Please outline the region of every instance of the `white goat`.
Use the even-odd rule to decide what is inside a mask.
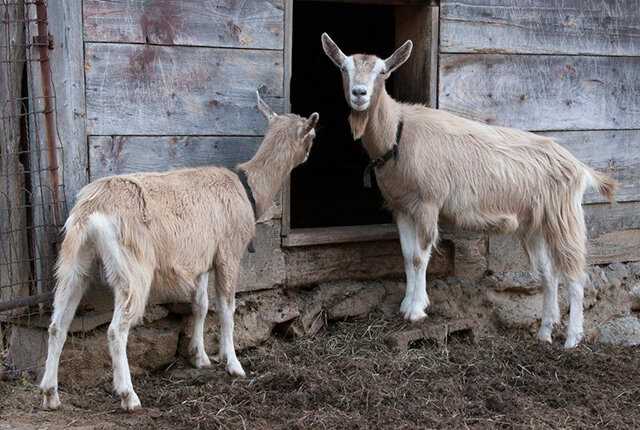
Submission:
[[[570,314],[565,347],[576,347],[583,335],[583,285],[585,281],[586,249],[586,231],[581,203],[585,188],[592,185],[612,201],[616,183],[612,179],[589,168],[551,139],[515,129],[491,126],[423,106],[398,103],[385,91],[385,79],[409,58],[413,44],[409,40],[385,60],[372,55],[357,54],[347,57],[325,32],[321,39],[326,55],[341,69],[346,100],[352,109],[349,119],[354,139],[361,138],[375,169],[380,189],[395,218],[399,230],[407,281],[406,293],[400,309],[406,319],[413,321],[422,319],[429,304],[426,288],[426,270],[432,248],[438,239],[438,218],[463,228],[513,234],[519,237],[534,267],[540,272],[544,289],[543,316],[538,338],[550,343],[553,327],[560,319],[557,293],[558,275],[563,276],[569,286]]]
[[[211,365],[203,344],[203,328],[208,306],[208,277],[210,270],[215,273],[217,308],[221,327],[219,358],[226,361],[226,369],[231,375],[244,376],[244,371],[236,356],[233,341],[235,294],[241,259],[255,232],[256,219],[262,219],[272,206],[274,197],[293,168],[307,159],[314,137],[319,114],[315,113],[307,119],[291,114],[276,115],[258,94],[258,108],[269,119],[266,134],[254,158],[238,166],[237,173],[216,166],[166,172],[116,176],[97,180],[82,189],[65,225],[66,234],[59,254],[53,316],[49,329],[48,354],[45,373],[40,385],[44,395],[43,408],[56,410],[60,405],[57,383],[59,360],[69,326],[89,281],[89,275],[96,260],[101,260],[108,284],[113,289],[115,300],[113,319],[108,329],[109,350],[112,358],[114,391],[120,396],[122,409],[133,410],[141,406],[132,384],[126,353],[127,338],[130,328],[141,320],[149,296],[168,298],[191,295],[194,321],[190,350],[193,365],[198,368]]]

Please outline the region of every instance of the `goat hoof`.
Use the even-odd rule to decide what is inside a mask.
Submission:
[[[411,307],[412,300],[408,299],[409,298],[404,298],[401,303],[400,306],[400,313],[404,315],[408,313]]]
[[[57,389],[51,388],[43,391],[43,402],[42,407],[46,410],[56,410],[60,408],[61,404],[58,393]]]
[[[240,377],[244,378],[246,375],[240,363],[238,362],[234,362],[236,363],[229,363],[227,366],[227,372],[232,376]]]
[[[575,348],[579,344],[582,339],[582,333],[578,333],[576,334],[572,334],[568,335],[564,345],[565,350],[566,349],[570,349]]]
[[[425,311],[421,309],[413,309],[411,310],[405,314],[405,319],[413,323],[418,322],[424,319],[427,315]]]
[[[131,412],[141,408],[141,403],[137,395],[134,391],[130,391],[132,392],[127,392],[120,395],[121,401],[121,407],[124,411]]]
[[[193,356],[191,362],[194,367],[198,369],[211,367],[211,362],[209,358],[206,354],[198,354],[200,355]]]
[[[552,343],[552,333],[551,335],[552,330],[549,328],[544,326],[540,328],[540,329],[537,336],[538,340],[543,343]]]

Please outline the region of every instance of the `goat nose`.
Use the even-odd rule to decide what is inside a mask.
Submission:
[[[352,89],[352,95],[357,96],[363,96],[367,94],[367,88],[364,86],[354,86]]]

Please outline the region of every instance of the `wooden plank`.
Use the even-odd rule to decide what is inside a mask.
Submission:
[[[542,134],[553,138],[568,149],[579,159],[595,169],[606,173],[619,181],[620,187],[616,195],[616,201],[621,202],[640,201],[640,130],[607,130],[601,131],[546,132]],[[598,203],[606,202],[606,199],[596,192],[591,190],[586,192],[583,203]]]
[[[26,228],[27,216],[25,184],[25,170],[29,169],[20,159],[21,141],[20,112],[23,104],[20,100],[21,95],[24,63],[18,61],[25,58],[24,14],[24,6],[20,1],[15,4],[6,4],[1,8],[3,29],[0,34],[0,101],[2,108],[0,112],[0,302],[28,295],[30,283],[29,246]]]
[[[286,112],[291,112],[291,86],[292,64],[292,49],[293,41],[292,37],[293,27],[293,0],[286,0],[285,5],[285,25],[284,29],[285,33],[284,58],[284,89],[285,103],[284,107]],[[291,214],[290,208],[291,192],[291,178],[289,175],[284,182],[281,192],[282,222],[281,234],[284,238],[289,234],[291,222],[290,218]]]
[[[396,5],[400,6],[409,5],[428,5],[437,6],[440,0],[322,0],[323,2],[330,3],[360,4],[377,5]],[[311,2],[316,2],[319,0],[295,0],[302,2],[313,1]]]
[[[57,131],[64,148],[64,158],[62,162],[66,200],[68,210],[73,206],[77,192],[88,183],[88,163],[85,121],[86,116],[84,74],[84,58],[82,24],[82,2],[78,0],[60,2],[48,2],[48,28],[54,39],[54,49],[50,56],[53,84],[56,89],[56,111]]]
[[[54,53],[39,43],[30,44],[28,54],[31,61],[26,63],[28,91],[28,106],[30,113],[26,119],[28,123],[28,147],[30,191],[30,205],[32,225],[30,229],[31,247],[31,258],[33,262],[33,274],[34,282],[30,294],[43,294],[48,292],[54,287],[54,269],[59,229],[63,222],[65,201],[62,177],[62,165],[63,161],[62,144],[56,123],[56,113],[58,108],[55,98],[57,94],[52,79],[52,65]],[[25,7],[29,21],[25,28],[26,40],[36,37],[46,37],[50,32],[47,23],[48,10],[43,2],[26,2]]]
[[[267,124],[256,108],[255,91],[262,85],[266,86],[267,101],[276,111],[283,111],[283,52],[248,50],[85,43],[85,56],[88,133],[96,135],[187,135],[191,134],[212,135],[262,135]]]
[[[283,0],[225,0],[213,2],[198,0],[151,0],[144,1],[114,0],[84,0],[84,22],[85,40],[89,41],[202,46],[240,48],[283,49],[283,29],[284,9]]]
[[[91,136],[89,140],[89,152],[92,180],[106,176],[138,172],[164,171],[178,168],[214,165],[232,168],[239,163],[249,160],[255,152],[261,141],[260,137],[214,137],[180,136],[175,137],[161,136],[156,137],[142,136]]]
[[[640,205],[639,201],[614,205],[602,204],[590,205],[585,207],[585,218],[588,226],[589,248],[588,264],[606,264],[616,262],[640,261]],[[528,261],[518,241],[511,236],[492,236],[489,242],[489,269],[495,272],[520,271],[529,271]]]
[[[318,245],[334,243],[364,242],[369,241],[391,240],[398,238],[398,232],[395,224],[380,224],[376,225],[347,226],[339,227],[317,228],[304,228],[291,230],[287,236],[283,241],[283,246],[301,246]]]
[[[274,220],[269,222],[258,224],[256,227],[256,235],[254,242],[256,253],[250,253],[246,252],[243,258],[241,272],[239,278],[238,291],[251,291],[265,289],[270,289],[284,284],[286,279],[286,264],[284,252],[280,246],[281,239],[280,230],[280,220]]]
[[[532,130],[630,129],[640,128],[640,88],[637,84],[640,79],[640,57],[597,57],[522,55],[444,54],[440,56],[439,108],[487,123]]]
[[[440,39],[442,52],[576,54],[640,56],[640,7],[637,0],[548,0],[544,1],[528,0],[441,0],[442,15]]]
[[[408,61],[399,69],[395,72],[396,92],[395,97],[404,102],[422,103],[435,108],[437,104],[437,85],[439,8],[426,6],[422,7],[410,6],[400,6],[394,9],[396,24],[396,41],[398,45],[409,39],[414,43],[412,54]]]
[[[356,280],[366,280],[400,276],[404,276],[404,265],[399,242],[394,240],[357,243],[285,248],[285,255],[287,271],[286,285],[291,286],[309,285],[313,283],[347,279]],[[439,252],[433,254],[428,270],[429,275],[440,277],[451,275],[453,271],[453,246],[452,242],[444,240],[439,244]]]

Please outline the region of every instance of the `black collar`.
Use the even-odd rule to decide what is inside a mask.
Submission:
[[[393,146],[385,153],[383,155],[372,160],[370,162],[366,167],[364,171],[364,176],[363,180],[365,188],[371,188],[372,185],[371,178],[373,175],[375,168],[379,168],[385,165],[387,161],[391,159],[398,160],[398,149],[400,140],[402,135],[403,127],[403,121],[399,120],[396,132],[396,140]]]
[[[246,174],[241,168],[236,169],[236,173],[243,187],[252,207],[253,212],[255,220],[257,221],[257,210],[255,198],[252,190],[248,182]],[[255,253],[255,248],[253,242],[253,238],[249,243],[248,248],[249,253]]]

